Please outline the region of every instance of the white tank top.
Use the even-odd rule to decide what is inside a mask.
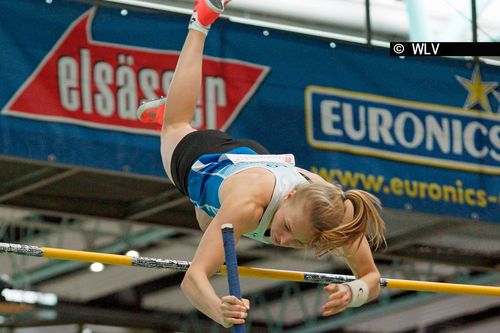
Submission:
[[[275,185],[271,199],[260,221],[258,227],[253,231],[243,235],[248,237],[267,244],[272,244],[271,238],[265,235],[273,218],[275,213],[285,196],[293,190],[297,185],[308,182],[304,176],[298,172],[295,166],[294,156],[292,154],[280,155],[259,155],[223,154],[220,159],[228,159],[232,161],[232,165],[227,168],[224,173],[226,177],[251,168],[263,168],[272,172],[275,178]]]

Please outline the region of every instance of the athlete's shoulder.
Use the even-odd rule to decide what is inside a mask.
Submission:
[[[300,173],[308,177],[314,183],[321,183],[323,182],[328,183],[326,180],[317,174],[309,171],[308,170],[297,167],[296,166],[296,170]]]
[[[252,168],[233,175],[224,181],[219,192],[219,196],[222,201],[228,198],[232,199],[249,200],[265,207],[271,199],[275,182],[275,177],[273,173],[268,170],[261,168]]]
[[[226,180],[220,190],[219,195],[221,206],[217,216],[223,215],[229,218],[235,219],[241,233],[242,234],[252,231],[256,229],[263,215],[266,208],[271,200],[274,185],[267,181],[264,181],[260,178],[252,176],[240,179],[235,175],[230,179]]]

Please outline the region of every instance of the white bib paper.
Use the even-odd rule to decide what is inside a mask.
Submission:
[[[273,162],[284,163],[289,164],[295,166],[295,160],[293,154],[268,155],[241,154],[224,154],[219,158],[219,162],[225,160],[230,160],[235,164],[241,162]]]

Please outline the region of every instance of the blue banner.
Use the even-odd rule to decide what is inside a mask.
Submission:
[[[380,197],[386,207],[500,223],[500,67],[443,58],[408,58],[390,57],[388,49],[348,44],[320,38],[238,24],[220,19],[212,28],[206,42],[202,93],[193,124],[197,128],[219,128],[237,137],[257,139],[273,153],[294,153],[298,164],[348,188],[363,188]],[[23,158],[149,175],[164,176],[159,151],[159,127],[140,123],[135,117],[134,110],[142,100],[166,95],[187,30],[188,16],[130,10],[126,13],[115,7],[95,7],[72,1],[47,3],[42,0],[3,1],[0,5],[0,68],[2,75],[0,94],[0,154]]]

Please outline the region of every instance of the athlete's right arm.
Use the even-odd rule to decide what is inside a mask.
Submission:
[[[222,224],[227,223],[232,223],[234,227],[235,238],[238,239],[243,234],[251,231],[255,228],[255,224],[262,214],[262,210],[249,200],[242,199],[224,200],[224,202],[217,215],[208,226],[200,242],[190,267],[186,273],[181,285],[182,290],[190,301],[195,307],[213,320],[226,327],[236,324],[244,323],[248,310],[243,301],[224,298],[219,298],[210,283],[209,278],[214,275],[224,262],[224,253],[221,229]]]

